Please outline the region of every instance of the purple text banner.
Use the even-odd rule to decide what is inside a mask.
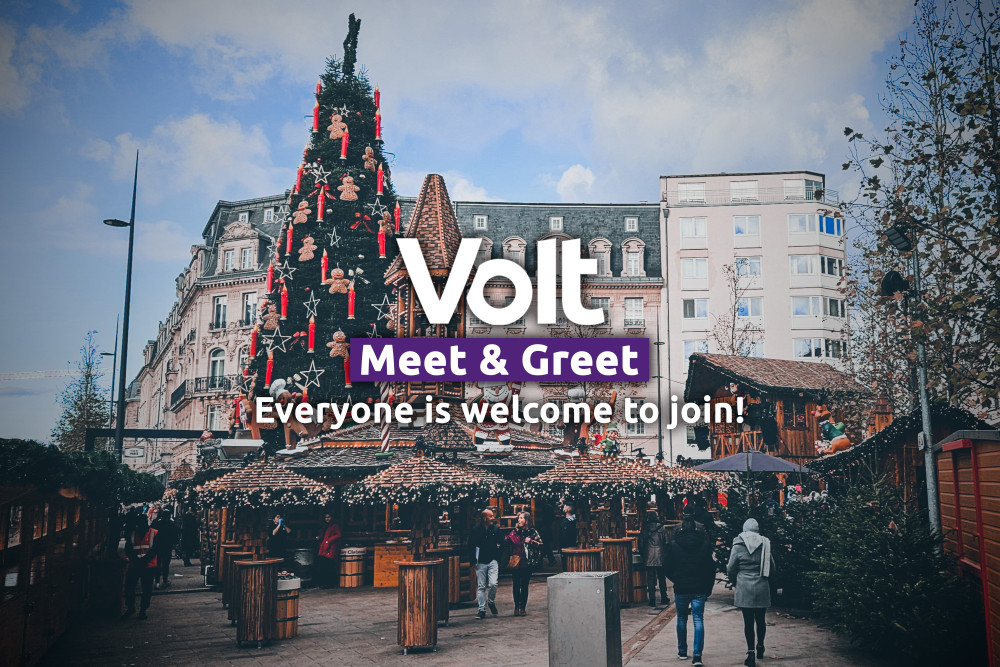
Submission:
[[[351,338],[351,381],[452,381],[473,382],[574,381],[645,382],[649,380],[650,343],[648,338],[620,337],[591,338]]]

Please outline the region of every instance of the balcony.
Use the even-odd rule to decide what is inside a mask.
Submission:
[[[644,318],[626,318],[624,321],[624,325],[626,328],[633,327],[644,327],[645,323]]]
[[[758,188],[756,196],[749,192],[733,193],[730,189],[706,190],[701,197],[694,193],[686,193],[682,201],[676,190],[661,193],[667,206],[717,206],[785,203],[789,204],[800,203],[820,203],[832,206],[839,206],[839,192],[831,189],[807,189],[794,194],[781,187],[775,188]]]
[[[213,320],[209,325],[209,330],[214,330],[225,329],[227,325],[225,318],[221,320]]]
[[[194,378],[193,383],[192,393],[223,393],[232,391],[238,386],[238,376],[232,375],[230,376],[211,376]]]
[[[179,386],[171,393],[170,400],[170,406],[172,408],[181,402],[185,397],[187,393],[187,380],[181,382]]]

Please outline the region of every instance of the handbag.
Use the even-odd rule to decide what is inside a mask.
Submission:
[[[508,569],[517,569],[521,567],[522,559],[520,555],[511,555],[508,562]]]

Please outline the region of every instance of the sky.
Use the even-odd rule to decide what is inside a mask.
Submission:
[[[0,270],[9,325],[0,329],[0,373],[63,369],[75,363],[88,330],[104,352],[114,350],[116,318],[123,306],[127,229],[106,227],[103,218],[128,218],[135,151],[140,155],[128,370],[133,378],[140,368],[142,349],[175,300],[174,279],[183,269],[216,202],[278,194],[292,185],[311,122],[314,84],[330,55],[341,56],[350,12],[362,19],[357,60],[381,91],[384,137],[397,193],[414,196],[427,172],[443,174],[453,200],[616,202],[657,201],[662,174],[809,169],[827,174],[827,184],[849,200],[857,190],[856,176],[840,169],[847,156],[844,126],[868,133],[885,125],[878,101],[890,58],[912,20],[912,0],[656,1],[371,2],[243,0],[30,1],[6,0],[0,7],[0,192]],[[0,381],[0,436],[46,440],[59,414],[57,397],[69,378]]]

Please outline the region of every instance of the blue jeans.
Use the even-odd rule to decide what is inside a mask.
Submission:
[[[693,614],[694,622],[694,637],[693,656],[702,656],[704,644],[704,625],[703,621],[704,611],[707,595],[679,594],[675,592],[675,600],[677,619],[678,654],[687,655],[687,619],[689,612]]]
[[[481,613],[486,611],[487,602],[494,605],[498,581],[499,566],[497,561],[493,560],[488,563],[479,563],[476,565],[477,585],[477,595],[478,609]]]

